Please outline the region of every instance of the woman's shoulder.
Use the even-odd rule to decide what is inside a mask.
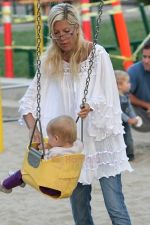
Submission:
[[[103,46],[102,46],[98,44],[95,45],[95,49],[93,52],[93,42],[86,42],[86,52],[87,50],[86,56],[82,62],[80,63],[83,64],[92,57],[92,53],[94,52],[94,58],[98,58],[102,56],[100,55],[104,55],[108,54]]]
[[[100,44],[96,44],[95,47],[96,51],[101,51],[101,52],[105,51],[106,52],[105,48],[101,45]],[[88,48],[89,54],[92,50],[93,44],[93,42],[88,42]]]
[[[95,50],[96,56],[98,56],[102,54],[108,54],[103,46],[99,44],[96,44],[95,46]],[[92,48],[93,44],[94,43],[90,42],[90,54],[92,52]]]
[[[107,53],[106,52],[105,48],[101,45],[100,44],[96,44],[95,46],[97,54],[98,53],[105,53],[103,52]]]

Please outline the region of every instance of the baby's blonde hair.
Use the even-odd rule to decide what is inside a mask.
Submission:
[[[72,117],[66,115],[62,115],[62,116],[57,117],[50,121],[47,126],[47,131],[48,135],[49,133],[53,136],[56,135],[60,138],[63,143],[68,143],[73,144],[74,140],[75,142],[77,138],[77,130],[76,123]]]
[[[129,76],[127,72],[120,70],[115,70],[115,72],[114,70],[115,74],[117,85],[119,85],[123,83],[125,81],[129,81]]]

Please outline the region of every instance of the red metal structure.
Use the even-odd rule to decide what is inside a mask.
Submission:
[[[126,25],[123,14],[121,8],[121,4],[120,0],[116,0],[116,2],[112,3],[112,4],[114,11],[114,21],[116,29],[116,30],[118,41],[120,48],[121,55],[124,57],[131,58],[132,54],[130,46],[130,40],[129,42],[128,32],[126,26]],[[130,58],[129,60],[125,60],[123,63],[125,69],[128,69],[129,66],[133,64],[133,62]]]
[[[5,76],[11,78],[15,77],[14,76],[13,58],[12,43],[12,33],[11,16],[11,2],[7,1],[8,2],[3,2],[2,7],[3,18],[4,34],[4,38],[5,54]]]
[[[79,1],[81,2],[81,8],[82,22],[82,26],[84,34],[85,39],[92,41],[90,40],[92,40],[92,36],[91,23],[90,16],[87,14],[90,12],[88,4],[89,2],[89,0],[83,0]]]

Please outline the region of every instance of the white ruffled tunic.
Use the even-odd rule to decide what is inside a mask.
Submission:
[[[121,112],[118,92],[113,69],[109,56],[103,47],[99,45],[96,45],[96,52],[89,86],[88,90],[87,101],[93,110],[84,121],[83,135],[84,143],[84,150],[86,156],[79,181],[84,184],[91,184],[94,177],[98,178],[105,177],[114,176],[126,170],[133,171],[129,163],[126,155],[125,146],[123,138],[123,130],[121,118]],[[84,91],[91,53],[88,58],[80,64],[81,66],[80,72],[78,78],[73,78],[70,73],[69,63],[64,61],[64,77],[60,79],[52,77],[48,74],[42,74],[41,81],[41,121],[44,135],[46,136],[46,126],[48,121],[59,115],[66,114],[71,116],[75,119],[77,118],[77,114],[80,110],[80,104],[81,106]],[[35,117],[36,113],[36,100],[37,94],[36,75],[24,96],[20,101],[20,110],[21,115],[25,115],[31,112]],[[77,123],[78,131],[78,136],[80,139],[81,131],[81,126],[80,121]]]

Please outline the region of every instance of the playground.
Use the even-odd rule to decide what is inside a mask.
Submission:
[[[1,88],[0,99],[0,163],[1,167],[0,174],[0,178],[6,177],[8,169],[13,171],[21,167],[26,147],[29,141],[28,132],[27,128],[18,123],[19,116],[18,111],[18,101],[27,89],[35,72],[36,48],[36,36],[33,11],[31,4],[25,6],[21,5],[13,4],[11,10],[11,30],[9,30],[11,39],[5,40],[5,46],[2,39],[6,36],[1,25],[0,28],[0,56],[3,60],[0,63],[0,84]],[[40,194],[27,185],[26,190],[20,187],[13,190],[14,194],[0,196],[2,203],[0,215],[0,221],[3,221],[1,225],[50,225],[48,224],[58,225],[62,224],[67,225],[74,225],[70,206],[69,199],[57,200],[48,200],[45,196]],[[128,31],[129,39],[125,47],[120,45],[120,37],[117,36],[117,29],[113,15],[111,1],[107,1],[110,3],[104,6],[104,9],[99,41],[106,48],[110,55],[115,69],[127,69],[128,63],[132,63],[140,57],[140,51],[144,43],[150,36],[150,19],[148,16],[150,12],[150,5],[146,6],[141,5],[128,7],[124,6],[122,8]],[[150,202],[149,192],[150,188],[150,172],[149,168],[150,162],[150,150],[149,133],[141,133],[133,130],[133,136],[135,144],[135,161],[131,162],[134,172],[130,173],[124,173],[122,177],[125,197],[131,217],[132,225],[150,225],[150,218],[149,214]],[[111,225],[110,221],[105,208],[102,196],[99,192],[99,185],[97,181],[94,181],[92,196],[92,203],[93,217],[96,225]],[[81,12],[86,8],[86,16],[90,19],[91,29],[91,33],[87,33],[87,39],[91,39],[95,32],[94,25],[97,14],[96,3],[90,5],[85,1]],[[41,22],[43,26],[43,40],[41,48],[44,48],[49,40],[47,38],[47,28],[44,24],[47,18],[44,15]],[[110,38],[108,31],[113,34]],[[0,14],[0,21],[2,18],[2,14]],[[18,15],[20,12],[22,16]],[[127,51],[124,51],[126,47]]]
[[[0,218],[1,218],[2,225],[50,225],[48,224],[57,225],[74,225],[72,218],[69,199],[59,200],[52,200],[37,192],[28,186],[24,189],[19,187],[15,189],[12,194],[8,195],[0,194],[1,204]],[[150,197],[149,193],[150,187],[150,169],[149,171],[150,158],[149,133],[140,133],[134,132],[135,148],[135,152],[136,158],[132,165],[135,171],[131,173],[124,173],[122,177],[123,181],[124,192],[131,217],[133,225],[141,225],[139,224],[149,225],[150,221],[149,211],[150,205]],[[0,166],[1,164],[0,177],[2,178],[6,176],[9,170],[15,170],[16,168],[20,168],[28,140],[28,133],[25,126],[20,127],[19,122],[12,122],[10,123],[4,123],[4,134],[5,152],[0,155]],[[93,215],[96,225],[111,225],[110,221],[105,208],[102,196],[99,189],[99,185],[97,181],[94,181],[92,196],[92,203]]]

